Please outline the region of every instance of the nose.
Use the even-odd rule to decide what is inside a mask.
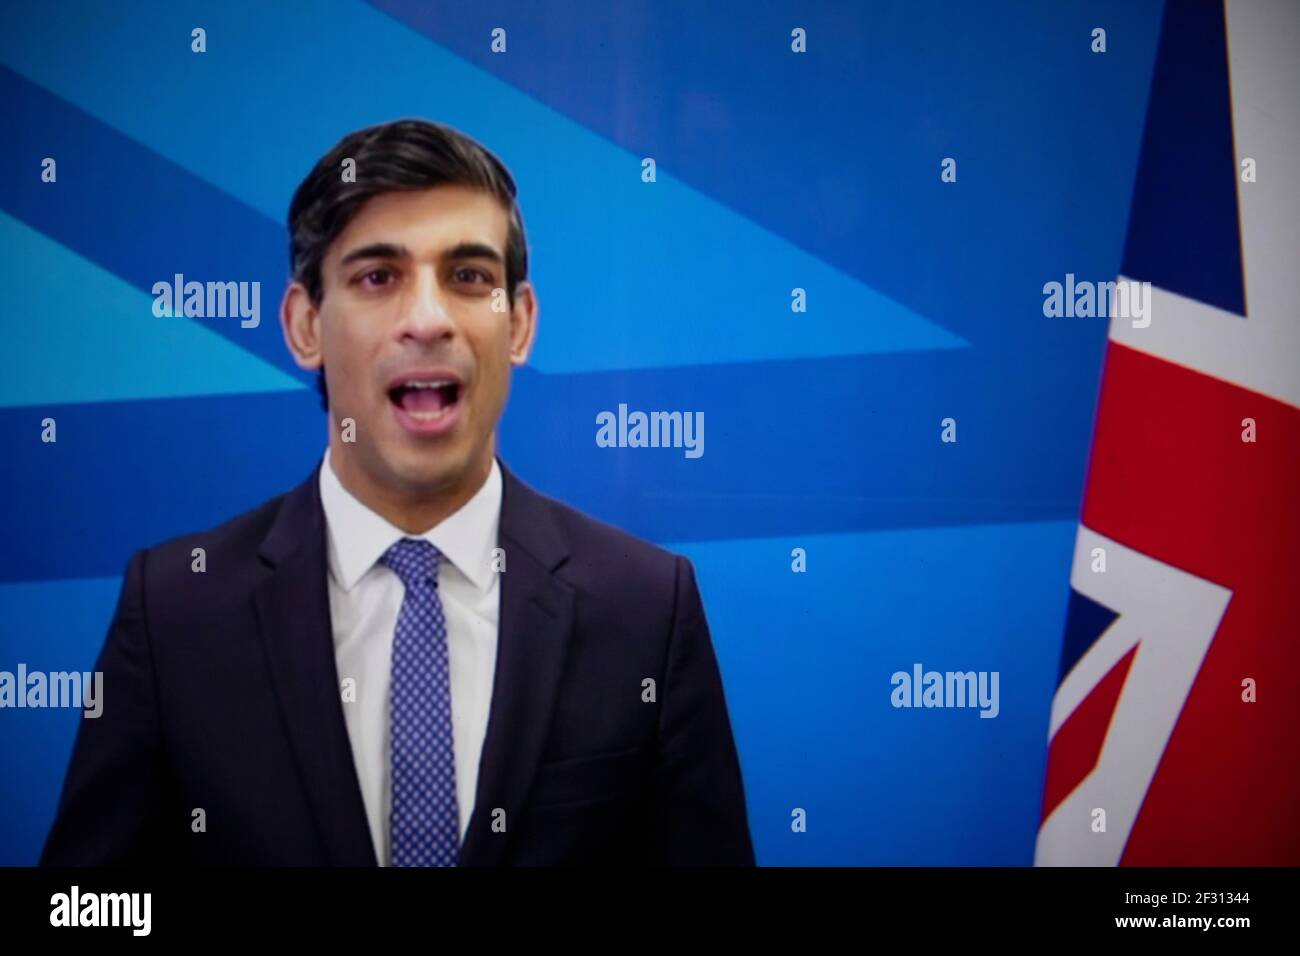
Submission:
[[[429,343],[453,335],[454,328],[446,302],[435,272],[430,266],[416,270],[415,281],[408,286],[408,295],[402,303],[403,310],[398,330],[401,337]]]

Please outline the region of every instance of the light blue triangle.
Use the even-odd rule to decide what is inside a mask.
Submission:
[[[965,347],[965,340],[837,270],[675,178],[671,169],[660,167],[654,184],[641,182],[641,157],[626,151],[362,2],[332,2],[327,24],[321,22],[317,3],[218,5],[181,2],[157,5],[147,17],[123,18],[101,3],[73,3],[56,18],[19,4],[0,14],[0,61],[278,222],[282,220],[293,190],[315,159],[349,130],[402,116],[422,116],[450,124],[481,140],[516,172],[542,312],[532,364],[544,371],[563,372],[755,361]],[[192,53],[189,33],[198,24],[206,30],[207,53]],[[792,291],[806,289],[807,312],[791,311]],[[304,95],[326,97],[329,109],[304,108]]]
[[[22,406],[289,390],[306,386],[202,325],[209,322],[240,323],[240,318],[195,319],[179,317],[156,318],[153,311],[154,298],[11,217],[0,213],[0,247],[9,251],[0,261],[0,307],[4,315],[6,344],[0,351],[0,406]],[[271,300],[278,305],[278,289]]]

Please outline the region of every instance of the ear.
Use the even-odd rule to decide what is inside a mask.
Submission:
[[[536,334],[539,307],[535,290],[529,281],[523,281],[517,286],[515,300],[510,317],[511,365],[520,366],[525,364],[531,351]]]
[[[296,363],[305,370],[317,370],[323,366],[320,313],[312,303],[306,288],[301,282],[293,281],[286,290],[280,308],[280,320],[285,342]]]

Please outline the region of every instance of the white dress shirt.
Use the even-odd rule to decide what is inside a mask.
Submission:
[[[355,701],[343,700],[346,724],[379,865],[389,866],[391,789],[389,694],[392,643],[405,588],[393,570],[377,562],[390,546],[403,537],[419,537],[432,543],[443,555],[438,572],[438,589],[447,625],[457,799],[462,842],[473,810],[479,761],[488,719],[498,642],[499,577],[492,565],[492,552],[497,545],[502,489],[501,473],[495,457],[486,483],[464,506],[422,535],[408,535],[362,503],[343,487],[332,468],[327,450],[320,471],[320,493],[328,529],[329,600],[339,681],[355,679]]]

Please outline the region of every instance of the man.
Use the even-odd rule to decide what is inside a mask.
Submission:
[[[319,161],[293,197],[289,213],[292,277],[280,308],[284,337],[298,365],[317,372],[330,423],[328,452],[301,486],[207,533],[185,536],[133,555],[100,662],[107,699],[102,717],[81,723],[58,812],[42,856],[44,864],[184,863],[280,865],[535,865],[581,863],[753,864],[743,785],[715,657],[691,563],[543,496],[517,479],[496,456],[495,432],[514,367],[527,361],[539,314],[513,180],[502,164],[477,143],[446,127],[408,119],[351,133]]]

